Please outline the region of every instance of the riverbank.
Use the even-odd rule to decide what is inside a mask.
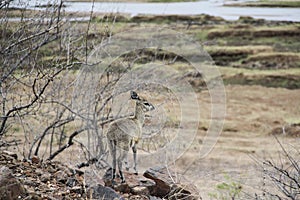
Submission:
[[[155,3],[159,2],[163,3],[180,2],[193,2],[198,0],[114,0],[108,2],[119,2],[135,3],[139,3],[152,2],[152,3],[157,2]],[[93,2],[93,0],[66,0],[66,2]],[[94,2],[107,2],[109,1],[105,0],[94,0]]]
[[[273,1],[267,0],[260,0],[256,1],[248,1],[235,3],[231,3],[227,4],[225,1],[224,5],[226,6],[230,6],[247,7],[284,7],[299,8],[300,6],[300,1],[298,0],[277,0]],[[120,2],[136,3],[155,2],[167,3],[176,2],[194,2],[198,0],[113,0],[109,2]],[[107,0],[66,0],[66,2],[108,2]]]
[[[183,2],[142,2],[93,2],[95,3],[87,2],[75,2],[65,2],[63,10],[67,12],[76,12],[74,13],[88,12],[92,10],[96,13],[100,13],[127,14],[131,16],[142,15],[190,15],[198,15],[203,14],[221,17],[227,20],[237,20],[241,16],[250,16],[257,19],[261,19],[279,21],[300,21],[300,15],[299,8],[271,7],[266,7],[262,8],[256,7],[224,6],[222,1],[205,1]],[[30,1],[21,5],[31,9],[42,9],[49,6],[43,2],[32,2]],[[20,7],[21,4],[12,2],[10,7]]]
[[[253,1],[233,3],[224,4],[224,6],[242,7],[278,7],[295,8],[300,8],[300,1],[298,0],[277,0],[273,1],[269,0],[259,0],[257,1]]]

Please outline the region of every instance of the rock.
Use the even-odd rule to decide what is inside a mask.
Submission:
[[[70,191],[74,193],[82,194],[83,192],[83,188],[80,186],[75,186],[71,188]]]
[[[56,171],[58,172],[54,173],[54,176],[58,182],[65,183],[66,183],[68,179],[68,175],[63,171]]]
[[[131,188],[131,193],[135,195],[149,195],[150,193],[148,188],[144,186],[138,186]]]
[[[29,187],[33,187],[34,188],[39,186],[39,182],[31,178],[26,178],[23,182],[25,186]]]
[[[129,200],[149,200],[150,198],[148,196],[144,195],[133,195],[129,197]]]
[[[143,200],[148,200],[151,198],[150,191],[152,191],[154,187],[156,189],[156,185],[155,181],[148,179],[141,175],[136,175],[136,174],[125,171],[123,173],[124,177],[125,175],[126,182],[121,184],[121,180],[117,177],[112,185],[111,176],[112,170],[110,169],[108,170],[107,170],[103,177],[103,180],[107,186],[111,187],[111,188],[120,193],[124,195],[121,195],[126,199],[132,200],[136,199]],[[158,200],[161,198],[157,198]]]
[[[7,167],[6,166],[2,166],[0,170],[0,199],[3,200],[12,200],[16,199],[21,198],[26,195],[26,193],[25,189],[20,183],[12,174],[11,170]]]
[[[69,168],[69,170],[73,173],[77,174],[81,176],[85,174],[84,173],[82,170],[76,169],[72,170],[74,169]]]
[[[25,195],[14,195],[19,190],[14,188],[12,193],[10,189],[7,189],[6,185],[12,185],[9,183],[4,183],[5,186],[0,185],[0,200],[9,199],[34,199],[38,200],[43,199],[73,199],[82,200],[86,199],[86,193],[84,189],[84,172],[73,169],[59,162],[53,161],[35,161],[35,157],[31,162],[17,160],[13,153],[4,153],[1,150],[0,155],[0,167],[5,166],[10,169],[11,169],[11,173],[14,179],[10,177],[9,181],[15,180],[22,185],[20,190],[22,191],[22,187],[25,192]],[[15,186],[19,184],[11,184]],[[1,178],[3,173],[0,173]],[[9,156],[8,154],[13,155]]]
[[[105,184],[105,186],[108,186],[121,193],[129,193],[135,195],[144,195],[149,196],[150,194],[150,190],[155,186],[155,182],[151,180],[147,179],[145,179],[142,175],[138,175],[124,171],[123,174],[125,176],[126,182],[122,184],[120,178],[116,178],[114,184],[112,184],[111,177],[112,170],[110,169],[108,170],[107,170],[103,177],[103,180]]]
[[[149,196],[149,200],[162,200],[162,198],[153,196]]]
[[[177,179],[175,175],[171,170],[166,168],[167,167],[154,167],[156,168],[151,168],[147,170],[144,174],[145,177],[155,181],[155,186],[152,186],[149,190],[151,195],[163,198],[172,199],[189,199],[187,200],[201,199],[201,198],[197,190],[196,186],[195,186],[187,181],[181,180],[183,182],[179,183],[174,182],[174,180],[178,180]]]
[[[15,159],[19,158],[18,157],[17,154],[9,151],[4,150],[2,153],[6,154],[14,158]]]
[[[49,181],[50,181],[51,177],[51,174],[47,172],[46,171],[43,175],[42,173],[40,180],[45,183]]]
[[[117,184],[115,184],[111,187],[116,191],[123,193],[130,193],[131,189],[127,182],[123,183]]]
[[[103,180],[105,184],[105,186],[112,186],[112,179],[111,181],[112,177],[112,168],[109,168],[105,173],[103,177]]]
[[[68,178],[66,184],[68,187],[73,187],[77,184],[77,180],[76,179],[71,177],[72,178]]]
[[[33,164],[37,164],[41,161],[40,160],[38,156],[33,156],[31,159],[31,160]]]
[[[86,185],[91,186],[96,185],[98,184],[107,186],[104,182],[103,177],[99,176],[99,173],[94,170],[86,170],[84,177],[85,186]]]
[[[167,170],[165,167],[157,167],[155,168],[151,168],[147,170],[144,172],[144,176],[154,181],[155,181],[155,187],[151,188],[150,194],[156,196],[160,197],[164,197],[168,195],[171,190],[171,186],[173,183],[171,175],[170,177]]]
[[[125,188],[133,187],[139,185],[138,176],[128,172],[124,171],[123,174],[126,180],[126,183],[121,183],[121,180],[117,174],[117,176],[114,181],[114,184],[112,181],[112,170],[110,167],[106,172],[103,177],[103,180],[105,184],[105,186],[114,187],[117,191],[124,192],[128,192],[123,190],[127,189]]]
[[[124,200],[124,198],[122,197],[117,193],[112,188],[104,186],[98,184],[98,185],[91,186],[87,191],[87,195],[88,199],[108,199],[115,200],[113,199],[120,200]]]
[[[274,135],[280,135],[294,137],[300,137],[300,123],[298,124],[294,124],[286,125],[274,128],[269,134]]]
[[[81,200],[86,199],[104,199],[149,200],[176,199],[198,199],[192,184],[189,185],[183,182],[174,184],[173,180],[177,180],[175,174],[163,167],[151,168],[142,175],[137,175],[125,171],[124,175],[126,179],[126,183],[122,183],[117,177],[113,185],[111,181],[111,174],[112,170],[107,170],[102,179],[98,176],[81,171],[77,171],[59,162],[45,161],[39,161],[34,164],[30,162],[22,161],[15,159],[14,153],[4,153],[0,152],[0,200],[20,199],[64,199],[68,200],[75,199]],[[86,185],[90,186],[85,191]],[[104,186],[104,183],[109,187]]]
[[[35,170],[36,175],[41,176],[43,174],[43,170],[39,168]]]
[[[192,200],[201,199],[200,196],[197,191],[196,187],[190,184],[186,185],[179,184],[176,184],[172,185],[170,193],[168,194],[169,198],[167,198],[173,200],[181,199]]]

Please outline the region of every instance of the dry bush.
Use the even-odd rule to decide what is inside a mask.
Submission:
[[[101,135],[88,141],[97,141],[97,155],[91,153],[88,145],[75,140],[79,134],[94,132],[99,132],[98,119],[100,113],[108,104],[109,95],[104,95],[94,98],[96,107],[91,114],[97,118],[87,120],[72,108],[73,93],[77,86],[76,80],[79,67],[85,63],[88,54],[94,45],[88,40],[90,23],[85,23],[84,29],[78,28],[78,22],[73,22],[63,10],[63,1],[49,1],[48,5],[40,11],[27,9],[27,5],[16,4],[22,8],[18,9],[12,8],[11,1],[2,1],[0,8],[0,43],[1,47],[0,56],[0,108],[0,147],[5,149],[15,144],[25,159],[30,159],[34,155],[44,159],[53,159],[76,142],[85,152],[88,160],[106,152]],[[19,18],[11,18],[13,12]],[[102,84],[101,87],[109,88]],[[105,119],[99,121],[102,123]]]
[[[259,164],[263,172],[263,182],[262,193],[261,195],[255,194],[255,199],[289,199],[296,200],[300,198],[300,161],[299,157],[300,153],[298,149],[289,150],[281,143],[277,137],[275,137],[277,142],[280,146],[279,159],[274,159],[270,158],[259,161]]]

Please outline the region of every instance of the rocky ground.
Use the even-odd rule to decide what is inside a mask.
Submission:
[[[22,161],[18,160],[17,155],[11,152],[3,151],[0,155],[0,199],[6,200],[13,199],[84,199],[85,193],[83,174],[83,172],[79,170],[69,168],[69,167],[58,162],[41,162],[36,156],[30,161]]]
[[[175,176],[170,170],[163,167],[150,168],[142,175],[136,175],[125,171],[126,183],[120,183],[118,177],[112,185],[111,176],[111,170],[107,170],[102,180],[98,183],[93,185],[84,180],[84,172],[80,170],[71,168],[59,162],[49,162],[51,161],[41,162],[38,157],[33,157],[31,161],[19,161],[16,154],[8,151],[2,151],[0,155],[0,200],[28,199],[50,199],[116,199],[138,199],[149,200],[147,199],[157,200],[165,198],[170,199],[200,199],[200,196],[195,186],[182,180],[180,183],[174,183]]]

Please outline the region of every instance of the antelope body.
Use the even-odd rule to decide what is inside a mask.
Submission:
[[[134,165],[134,169],[136,174],[138,173],[137,168],[137,163],[136,159],[137,153],[137,149],[136,145],[142,136],[142,128],[144,123],[145,117],[145,112],[149,111],[154,109],[154,106],[145,99],[141,97],[139,97],[137,93],[131,90],[131,99],[136,101],[135,109],[135,113],[133,117],[122,119],[117,120],[110,124],[107,133],[108,144],[109,148],[112,158],[112,180],[114,180],[116,176],[116,164],[118,164],[119,174],[122,182],[126,182],[122,172],[122,162],[126,159],[127,161],[127,156],[130,148],[132,148],[133,154]],[[118,157],[116,156],[118,152]]]

